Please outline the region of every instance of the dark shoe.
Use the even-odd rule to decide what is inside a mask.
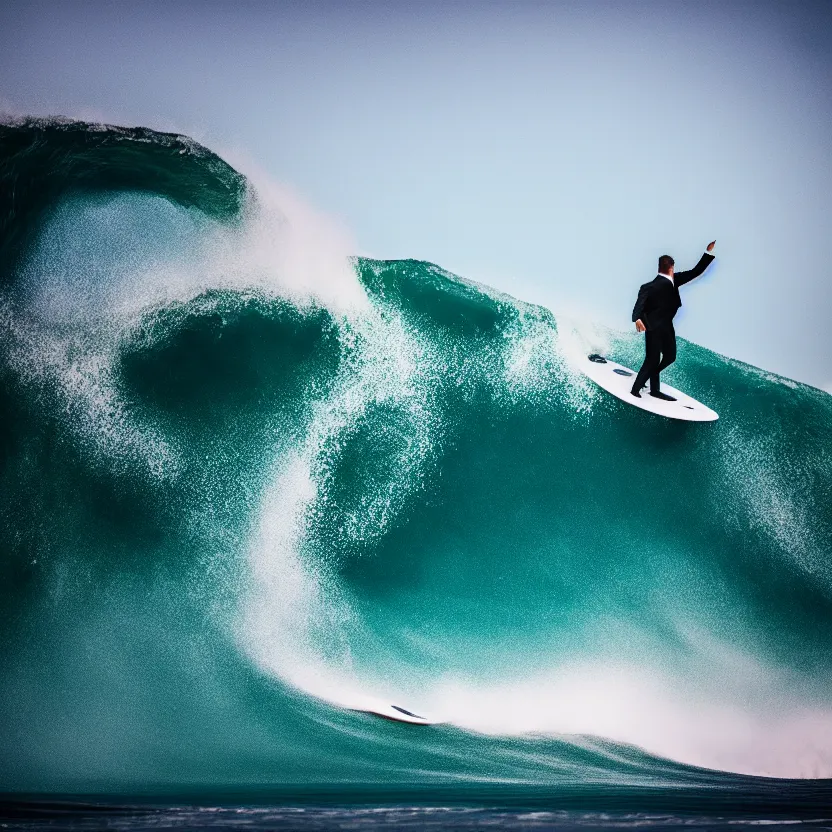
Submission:
[[[634,397],[641,398],[640,391],[633,389],[632,388],[630,392]]]
[[[676,401],[676,399],[664,393],[659,391],[653,392],[651,391],[650,395],[655,398],[666,401]]]

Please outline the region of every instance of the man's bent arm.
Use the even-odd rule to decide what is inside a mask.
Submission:
[[[674,273],[674,282],[677,287],[683,285],[701,275],[715,258],[713,254],[706,250],[694,268],[688,271]],[[712,250],[713,243],[709,246]]]
[[[648,283],[641,286],[638,295],[632,314],[632,321],[635,322],[641,319],[643,322],[644,309],[649,292],[650,284]]]

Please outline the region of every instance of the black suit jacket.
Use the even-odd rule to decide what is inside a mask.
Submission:
[[[660,275],[641,286],[632,315],[633,322],[641,320],[649,331],[670,325],[682,303],[678,288],[702,274],[710,263],[714,260],[714,256],[705,252],[695,267],[688,271],[675,273],[673,282]]]

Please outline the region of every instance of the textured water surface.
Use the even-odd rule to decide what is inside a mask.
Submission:
[[[413,824],[601,824],[598,804],[501,817],[494,804],[453,808],[473,784],[561,790],[574,783],[606,789],[729,789],[752,816],[745,800],[757,776],[819,780],[832,775],[832,396],[682,341],[668,380],[719,412],[719,422],[701,425],[659,419],[606,395],[573,369],[573,356],[598,351],[631,366],[640,360],[640,339],[572,321],[421,262],[356,259],[338,232],[268,181],[246,177],[205,148],[181,136],[71,122],[33,121],[0,125],[0,788],[9,793],[137,795],[169,790],[355,783],[448,789],[437,810],[414,809]],[[112,823],[173,823],[316,824],[336,809],[317,807],[267,820],[264,810],[179,810],[111,817]],[[405,799],[377,810],[344,809],[336,823],[406,824]],[[430,717],[429,727],[397,724],[361,712],[381,701]],[[675,824],[640,801],[617,811],[615,823]],[[695,817],[729,817],[704,806]]]

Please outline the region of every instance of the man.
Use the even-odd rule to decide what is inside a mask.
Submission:
[[[642,389],[649,378],[651,396],[667,401],[676,401],[672,397],[660,391],[659,373],[674,362],[676,357],[676,341],[673,320],[682,303],[678,288],[702,274],[715,257],[712,253],[715,245],[714,240],[707,247],[700,260],[692,270],[679,273],[674,272],[675,261],[668,255],[660,256],[658,263],[658,274],[654,280],[641,286],[632,316],[638,332],[645,332],[646,357],[631,390],[633,396],[640,398]]]

